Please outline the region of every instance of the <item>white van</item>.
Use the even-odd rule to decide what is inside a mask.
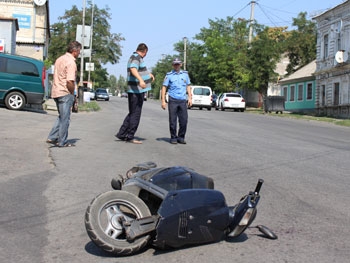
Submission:
[[[210,87],[206,86],[191,86],[192,98],[192,107],[198,107],[201,111],[203,107],[204,108],[207,108],[207,110],[211,110],[212,104],[212,90]]]

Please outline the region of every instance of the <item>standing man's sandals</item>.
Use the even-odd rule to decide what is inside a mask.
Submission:
[[[61,148],[64,147],[75,147],[75,144],[69,143],[67,143],[61,146],[57,143],[56,142],[56,146]]]
[[[57,140],[54,140],[48,139],[47,138],[46,143],[53,144],[57,144]]]

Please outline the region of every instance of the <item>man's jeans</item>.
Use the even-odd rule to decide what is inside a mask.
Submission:
[[[53,127],[49,134],[48,139],[52,141],[57,141],[58,145],[59,146],[63,146],[67,141],[69,124],[70,124],[71,107],[73,106],[74,100],[74,96],[70,94],[61,97],[55,98],[54,98],[57,108],[59,115],[55,122]]]

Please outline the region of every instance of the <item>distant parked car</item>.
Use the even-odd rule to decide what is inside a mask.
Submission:
[[[211,106],[215,108],[216,107],[216,103],[218,96],[216,94],[212,94],[212,101]]]
[[[190,108],[194,107],[198,107],[201,111],[202,109],[203,108],[207,108],[207,110],[211,110],[212,104],[212,90],[210,87],[206,86],[191,86],[192,100],[192,105]]]
[[[89,88],[84,87],[84,94],[88,93],[90,100],[94,100],[95,98],[95,92],[91,89],[87,89]]]
[[[240,110],[238,111],[244,112],[246,107],[246,103],[244,98],[238,93],[222,93],[218,99],[216,109],[220,109],[223,111],[226,109],[232,109],[236,111]]]
[[[109,95],[106,89],[102,88],[98,88],[97,90],[96,88],[95,95],[95,99],[96,101],[100,99],[102,100],[109,101]]]
[[[4,103],[9,110],[20,110],[24,108],[26,104],[42,104],[44,101],[45,88],[44,83],[46,71],[43,62],[32,58],[21,56],[0,53],[0,103]]]
[[[121,98],[128,98],[128,94],[124,92],[124,93],[121,94]]]

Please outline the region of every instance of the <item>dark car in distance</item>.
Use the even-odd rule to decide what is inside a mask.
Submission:
[[[214,107],[216,107],[216,103],[218,96],[216,94],[212,94],[212,104],[211,102],[212,107],[216,108]]]
[[[95,95],[95,99],[96,101],[100,99],[101,100],[109,101],[109,95],[106,89],[102,88],[98,88],[97,90],[96,88]]]

